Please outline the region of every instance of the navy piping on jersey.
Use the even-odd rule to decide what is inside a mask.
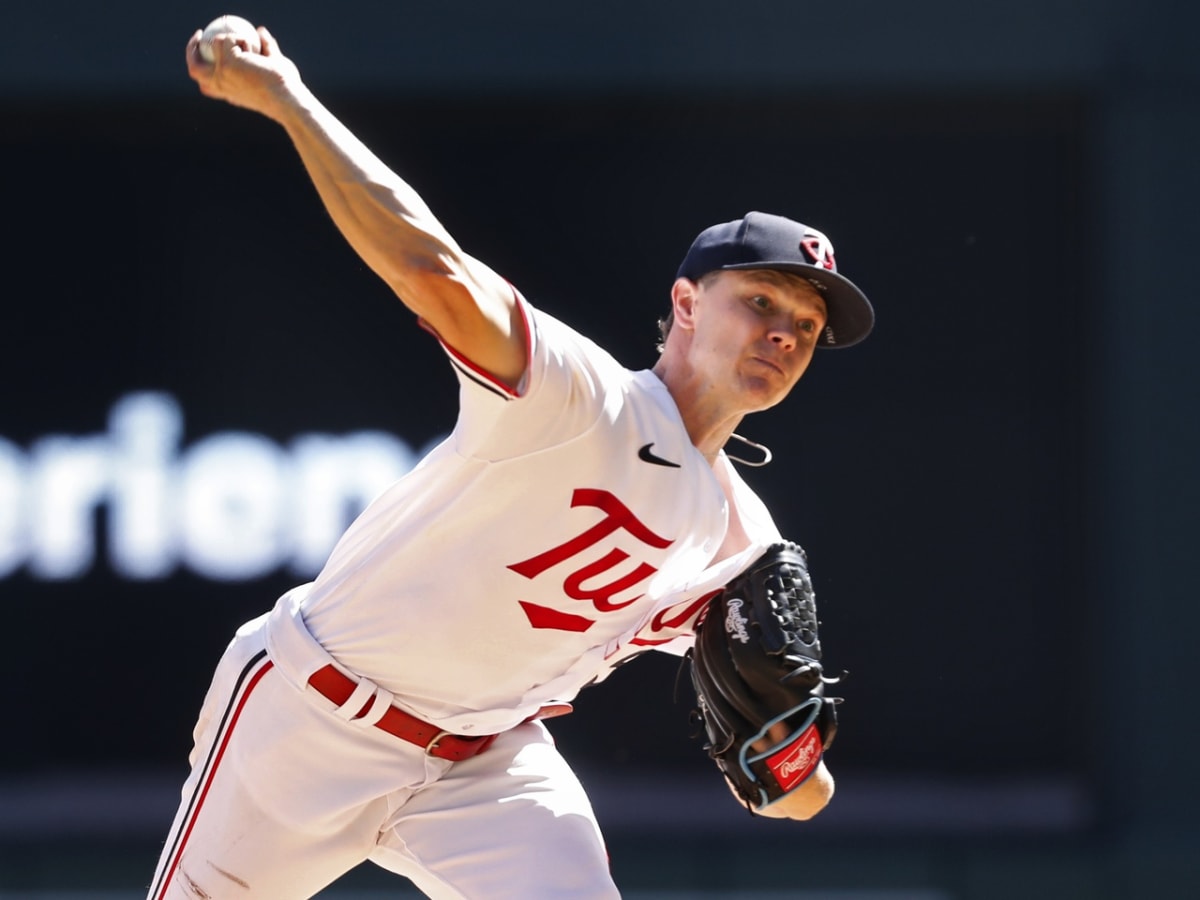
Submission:
[[[515,398],[514,394],[501,389],[493,382],[491,382],[480,376],[463,364],[454,356],[450,354],[449,358],[453,366],[467,378],[484,388],[506,400],[511,400]]]

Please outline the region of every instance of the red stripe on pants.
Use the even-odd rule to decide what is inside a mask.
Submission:
[[[215,755],[211,758],[208,771],[200,788],[197,801],[175,853],[161,877],[159,892],[155,896],[155,900],[162,900],[168,890],[180,861],[197,818],[200,814],[207,794],[239,717],[250,695],[259,681],[271,668],[273,664],[269,659],[251,678],[236,706],[222,736]]]

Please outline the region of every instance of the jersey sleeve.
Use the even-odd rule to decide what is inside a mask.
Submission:
[[[528,361],[522,381],[515,390],[495,379],[442,342],[459,382],[459,414],[452,438],[458,454],[493,462],[524,455],[571,441],[595,426],[612,394],[618,391],[628,372],[609,353],[562,322],[530,305],[519,293],[517,299],[525,327]]]

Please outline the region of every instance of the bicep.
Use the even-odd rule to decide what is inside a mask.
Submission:
[[[525,323],[512,286],[490,268],[471,257],[462,256],[451,259],[444,259],[436,266],[415,267],[391,285],[398,296],[447,347],[499,381],[513,388],[519,384],[527,366],[529,352]]]

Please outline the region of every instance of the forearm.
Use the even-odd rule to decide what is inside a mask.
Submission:
[[[428,315],[429,276],[457,281],[470,279],[466,256],[415,190],[386,165],[300,82],[283,91],[269,114],[286,130],[332,220],[357,253],[417,314]]]
[[[263,52],[255,54],[219,37],[212,41],[213,63],[205,62],[198,53],[199,31],[192,36],[187,48],[188,72],[204,94],[255,111],[279,123],[286,130],[335,225],[367,265],[378,274],[410,309],[424,319],[445,342],[502,381],[515,386],[527,363],[523,324],[511,287],[491,270],[463,252],[412,187],[391,170],[315,97],[303,82],[296,66],[281,51],[267,29],[259,28]]]

